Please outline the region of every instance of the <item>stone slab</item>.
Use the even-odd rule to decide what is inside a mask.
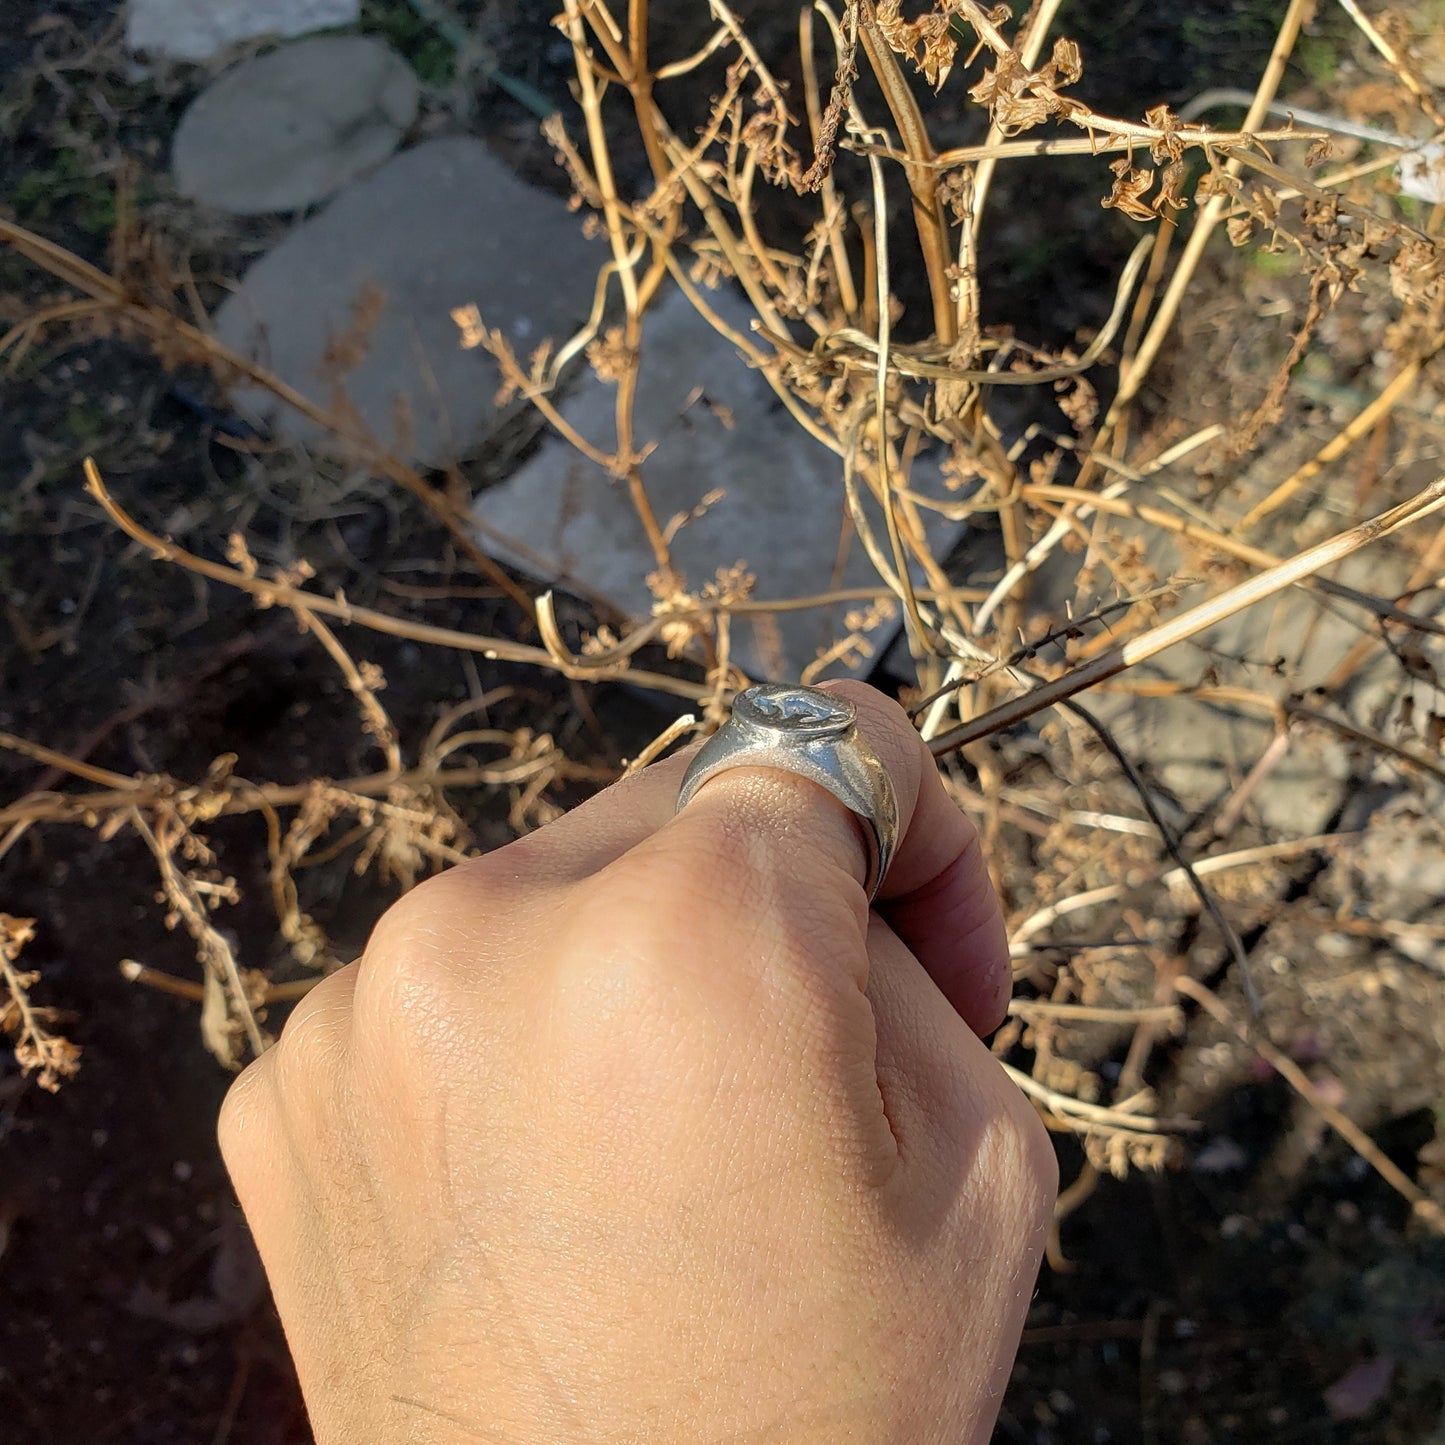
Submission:
[[[725,495],[676,534],[671,553],[692,591],[741,561],[757,576],[757,599],[782,599],[846,587],[878,586],[878,577],[856,538],[850,536],[840,574],[834,577],[844,529],[845,501],[840,458],[802,430],[760,375],[699,315],[681,292],[672,292],[646,319],[635,419],[638,443],[657,443],[643,466],[644,485],[659,522],[693,510],[715,488]],[[483,494],[475,504],[489,550],[497,550],[493,529],[520,541],[528,551],[501,552],[523,569],[607,601],[635,620],[651,616],[652,598],[644,579],[656,566],[626,489],[562,440],[553,436],[512,478]],[[857,602],[733,620],[733,659],[755,679],[794,680],[820,651],[846,632],[843,617]],[[566,417],[587,440],[610,450],[614,443],[615,388],[590,376],[563,408]],[[746,333],[752,313],[741,297],[718,291],[708,301],[734,329]],[[929,513],[934,551],[945,552],[962,529]],[[869,638],[880,652],[899,623],[896,617]],[[867,668],[862,658],[852,666],[834,665],[823,676],[840,676]],[[887,539],[881,512],[870,507],[878,534]]]
[[[291,211],[315,204],[390,157],[417,115],[419,86],[411,67],[384,43],[359,35],[325,35],[291,42],[230,69],[195,98],[180,121],[171,152],[177,190],[187,197],[236,214],[251,215]]]
[[[560,200],[524,184],[480,143],[464,136],[425,141],[355,182],[253,266],[213,319],[221,340],[267,367],[321,406],[352,408],[369,431],[401,454],[426,465],[441,465],[473,453],[495,420],[496,366],[483,351],[463,349],[452,309],[476,304],[487,324],[508,334],[523,361],[546,336],[567,337],[589,312],[604,248],[583,239],[578,220]],[[236,407],[283,437],[322,447],[334,440],[260,388],[246,386],[232,392]]]
[[[181,60],[206,61],[238,41],[267,37],[288,38],[327,28],[357,24],[360,17],[360,0],[130,0],[126,18],[126,38],[130,48]]]

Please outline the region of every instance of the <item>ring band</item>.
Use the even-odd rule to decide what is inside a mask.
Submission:
[[[766,684],[747,689],[735,697],[731,717],[700,749],[682,778],[677,807],[680,812],[708,779],[736,767],[771,767],[799,775],[824,788],[860,819],[869,856],[864,885],[870,904],[877,895],[896,847],[899,827],[896,793],[886,769],[856,728],[856,708],[847,699],[827,691],[807,687]]]

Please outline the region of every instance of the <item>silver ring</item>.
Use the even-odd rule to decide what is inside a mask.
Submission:
[[[876,896],[897,845],[899,822],[896,796],[888,771],[856,729],[856,708],[844,698],[827,691],[807,687],[766,684],[747,689],[735,697],[731,718],[700,749],[682,778],[677,807],[680,812],[705,782],[723,771],[738,767],[771,767],[797,774],[824,788],[860,819],[868,849],[868,865],[864,885],[870,904]]]

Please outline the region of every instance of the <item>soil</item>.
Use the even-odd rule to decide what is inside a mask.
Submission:
[[[265,564],[308,558],[319,589],[444,626],[521,636],[517,611],[471,572],[427,510],[383,483],[341,466],[279,467],[238,449],[221,399],[203,376],[171,372],[133,343],[52,328],[0,379],[0,727],[110,770],[194,779],[227,751],[240,775],[284,782],[369,773],[378,762],[335,667],[289,618],[155,562],[123,540],[78,489],[81,457],[95,455],[117,496],[145,524],[213,557],[239,529]],[[39,921],[23,962],[42,974],[36,995],[84,1051],[80,1073],[52,1096],[0,1063],[0,1445],[27,1440],[125,1445],[300,1445],[311,1438],[282,1336],[214,1144],[214,1118],[230,1077],[202,1046],[195,1003],[126,981],[122,958],[190,979],[197,966],[183,931],[166,931],[150,854],[125,830],[109,841],[79,824],[32,829],[0,857],[0,911]],[[1207,1018],[1194,1018],[1153,1081],[1202,1122],[1189,1167],[1103,1179],[1061,1226],[1061,1256],[1042,1278],[996,1439],[1033,1445],[1222,1445],[1256,1441],[1404,1445],[1445,1438],[1445,1244],[1411,1227],[1407,1205],[1307,1110],[1276,1073]],[[57,0],[0,9],[0,211],[104,265],[122,180],[153,227],[183,243],[205,302],[280,228],[266,221],[203,232],[166,191],[164,146],[195,73],[137,71],[120,48],[113,0]],[[1414,1176],[1441,1107],[1440,973],[1352,936],[1328,953],[1270,898],[1256,901],[1265,1016],[1304,1062],[1325,1062],[1381,1149]],[[386,704],[404,740],[422,736],[444,706],[500,683],[515,689],[492,707],[490,725],[552,733],[575,759],[613,768],[667,719],[642,697],[613,687],[581,694],[548,674],[472,666],[456,655],[368,633],[355,646],[387,676]],[[1092,200],[1059,200],[1052,227],[1077,220],[1098,273],[1065,272],[1049,226],[1018,224],[989,295],[1024,328],[1030,296],[1109,288],[1130,235]],[[1169,65],[1159,98],[1176,100],[1206,77],[1209,38],[1227,34],[1232,64],[1252,75],[1273,31],[1255,11],[1220,2],[1190,7],[1194,40],[1135,7],[1143,53]],[[223,920],[250,965],[288,976],[267,900],[260,825],[241,818],[211,831],[242,892]],[[306,902],[342,957],[352,956],[396,890],[341,858],[312,871]],[[459,7],[467,20],[486,20],[499,65],[560,99],[567,74],[538,8],[516,4]],[[530,115],[502,90],[483,83],[467,120],[537,180],[549,170]],[[60,288],[0,249],[0,329],[54,300]],[[447,53],[403,5],[368,4],[368,22],[445,80]],[[479,846],[507,840],[507,795],[481,791],[456,799]],[[0,752],[0,799],[11,800],[42,783],[43,765]],[[1291,879],[1291,906],[1333,902],[1329,870],[1312,863]],[[1101,69],[1096,103],[1130,113],[1127,62]],[[1039,206],[1002,179],[995,204],[1011,216]],[[1097,2],[1083,7],[1080,26],[1103,35],[1118,12]],[[1080,1175],[1078,1147],[1060,1139],[1063,1179]],[[1052,322],[1070,331],[1078,319],[1042,305]],[[1202,342],[1191,365],[1218,374]],[[557,788],[550,801],[565,808],[582,792]]]

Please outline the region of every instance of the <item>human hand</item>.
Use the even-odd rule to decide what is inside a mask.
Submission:
[[[972,826],[947,797],[927,751],[899,708],[866,687],[842,684],[898,792],[902,841],[873,912],[863,893],[864,848],[855,819],[819,786],[779,770],[737,769],[712,780],[674,817],[683,757],[649,767],[535,834],[419,885],[382,917],[360,961],[321,982],[296,1009],[280,1040],[232,1086],[219,1124],[222,1148],[273,1286],[320,1445],[471,1441],[984,1442],[989,1436],[1031,1294],[1056,1177],[1043,1127],[977,1037],[1002,1021],[1010,967],[1001,917]]]

